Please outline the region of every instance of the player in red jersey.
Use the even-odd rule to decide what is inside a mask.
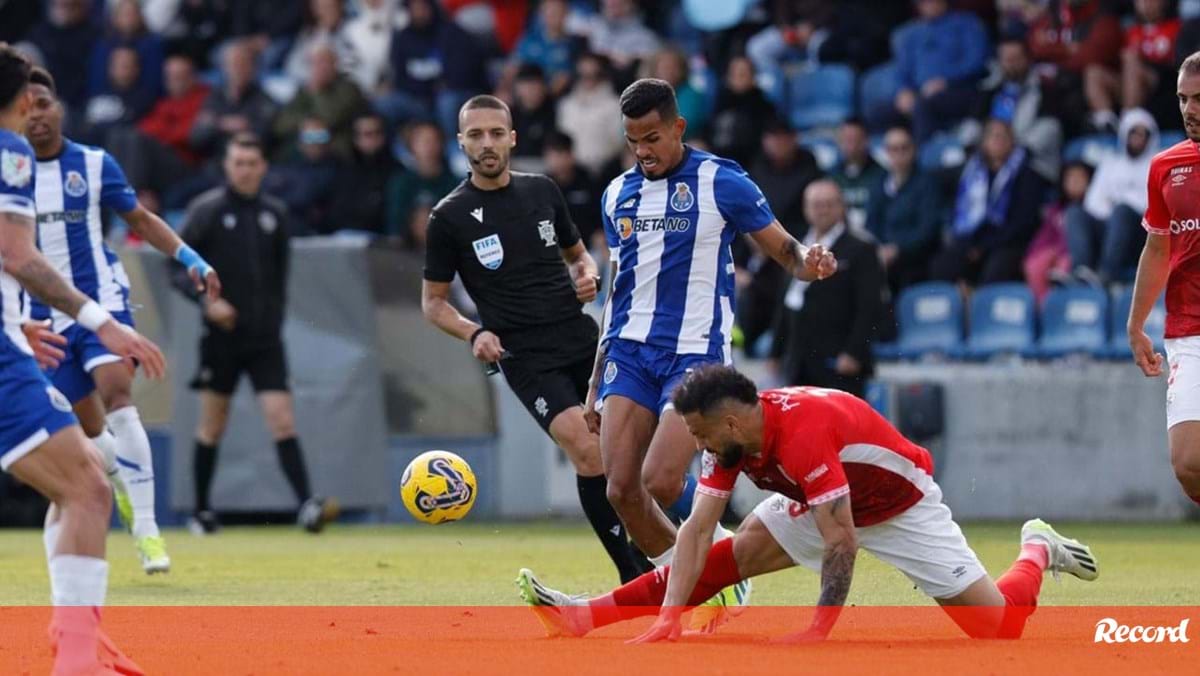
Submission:
[[[570,596],[543,586],[529,570],[522,570],[517,585],[552,634],[582,635],[594,628],[639,615],[659,613],[658,621],[635,641],[672,640],[680,635],[680,614],[736,581],[798,565],[821,571],[821,593],[812,627],[781,639],[787,641],[821,640],[829,634],[846,600],[859,547],[901,570],[923,591],[950,610],[950,615],[972,638],[1018,637],[1036,605],[1044,570],[1061,571],[1089,581],[1098,576],[1095,558],[1087,546],[1062,536],[1041,520],[1026,521],[1021,533],[1021,553],[1008,572],[995,582],[989,577],[953,519],[932,476],[933,461],[927,450],[909,441],[864,401],[841,391],[804,387],[757,391],[752,381],[726,365],[711,365],[692,372],[674,392],[673,403],[704,452],[701,479],[691,515],[678,532],[673,565],[646,574],[608,594],[592,599]],[[733,537],[711,545],[712,535],[740,471],[761,488],[778,492],[759,504]]]
[[[1162,375],[1163,359],[1144,330],[1144,324],[1161,292],[1166,289],[1165,345],[1169,370],[1166,408],[1171,461],[1177,479],[1188,497],[1200,505],[1200,266],[1200,138],[1200,51],[1184,59],[1177,78],[1177,93],[1187,139],[1159,153],[1152,159],[1148,182],[1148,206],[1142,223],[1148,234],[1139,262],[1127,330],[1135,362],[1148,378]]]

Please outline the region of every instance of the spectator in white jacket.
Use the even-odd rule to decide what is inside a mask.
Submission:
[[[1145,234],[1140,222],[1147,205],[1146,187],[1151,160],[1158,149],[1158,127],[1150,113],[1140,108],[1127,110],[1120,119],[1118,147],[1100,161],[1083,203],[1069,208],[1066,215],[1068,245],[1076,279],[1094,285],[1130,281],[1135,270],[1138,253],[1143,246]]]
[[[577,159],[592,175],[601,175],[606,166],[618,158],[625,144],[623,131],[620,125],[620,102],[611,82],[607,60],[603,56],[589,53],[580,56],[576,64],[576,82],[567,96],[560,100],[557,113],[557,127],[572,138]]]

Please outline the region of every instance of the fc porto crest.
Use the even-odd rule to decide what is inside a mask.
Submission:
[[[538,231],[539,235],[547,247],[554,245],[557,241],[554,229],[554,224],[553,220],[539,220]]]
[[[678,211],[684,211],[688,210],[694,205],[695,201],[694,196],[690,190],[688,184],[684,182],[675,183],[675,189],[670,199],[670,204],[673,210]]]
[[[618,372],[618,368],[614,361],[608,361],[604,375],[604,384],[611,384],[616,379]]]
[[[23,153],[4,149],[0,154],[0,180],[9,185],[16,188],[22,188],[30,183],[32,176],[32,160],[30,156]]]
[[[472,241],[473,248],[478,261],[486,268],[490,270],[496,270],[501,266],[504,256],[503,246],[498,235],[490,235],[490,236]]]
[[[88,184],[82,175],[77,171],[67,171],[63,185],[64,192],[69,196],[77,198],[86,194],[88,188]]]

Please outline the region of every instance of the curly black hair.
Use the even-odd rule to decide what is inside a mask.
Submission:
[[[665,121],[674,120],[679,114],[675,91],[669,83],[661,79],[645,78],[636,81],[629,85],[622,93],[620,99],[620,106],[623,117],[634,119],[643,117],[653,111],[658,111],[661,120]]]
[[[728,399],[749,405],[757,404],[759,391],[753,381],[730,366],[714,364],[698,368],[686,376],[673,392],[672,401],[676,411],[681,415],[696,413],[707,415],[720,404]]]

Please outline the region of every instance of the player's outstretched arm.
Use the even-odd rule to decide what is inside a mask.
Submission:
[[[134,232],[160,252],[173,258],[183,265],[198,292],[204,291],[210,300],[215,300],[220,297],[221,283],[216,271],[191,247],[186,244],[161,218],[138,203],[133,210],[120,214]]]
[[[814,281],[827,278],[837,271],[837,262],[832,253],[827,251],[819,244],[808,247],[801,244],[786,231],[777,220],[750,235],[759,246],[795,278],[804,281]]]
[[[1166,284],[1169,272],[1170,246],[1170,235],[1147,233],[1146,241],[1140,257],[1135,280],[1133,300],[1127,324],[1128,338],[1135,362],[1147,377],[1156,377],[1162,374],[1163,356],[1154,351],[1153,343],[1144,330],[1144,325],[1156,301]]]
[[[657,620],[647,631],[630,641],[630,643],[644,643],[678,639],[681,632],[680,617],[693,591],[703,569],[712,544],[713,534],[729,499],[697,491],[691,513],[677,533],[673,560],[670,569],[666,594]]]
[[[852,580],[858,545],[848,494],[833,500],[813,506],[812,513],[825,545],[821,574],[821,592],[815,617],[812,624],[807,630],[782,637],[776,642],[798,643],[824,640],[832,629],[848,596]]]
[[[106,310],[73,287],[55,270],[36,248],[34,234],[36,228],[31,217],[10,213],[0,213],[0,258],[3,262],[5,271],[13,276],[24,289],[48,305],[73,317],[82,326],[96,333],[102,344],[115,354],[137,360],[150,378],[160,378],[165,372],[165,358],[154,344],[132,330],[118,324]]]

